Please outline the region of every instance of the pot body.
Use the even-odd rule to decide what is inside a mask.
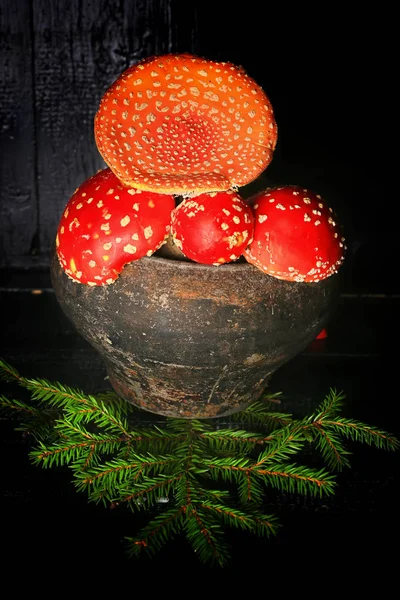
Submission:
[[[111,384],[119,395],[142,409],[166,416],[184,418],[207,418],[227,415],[243,409],[262,395],[273,372],[304,349],[324,327],[338,299],[339,279],[337,275],[317,283],[300,283],[281,281],[267,275],[248,263],[230,263],[218,267],[152,256],[135,261],[126,266],[117,281],[110,285],[92,287],[74,282],[63,271],[54,252],[51,269],[52,282],[60,306],[79,332],[101,355],[105,363]]]

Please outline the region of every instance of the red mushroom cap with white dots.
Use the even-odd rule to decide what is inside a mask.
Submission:
[[[95,138],[98,149],[107,164],[124,184],[161,193],[187,194],[223,190],[243,186],[256,178],[271,162],[277,139],[277,128],[271,104],[263,89],[241,68],[225,62],[216,62],[187,54],[171,54],[147,59],[129,68],[111,85],[102,98],[95,119]]]
[[[328,207],[320,195],[299,186],[283,186],[261,192],[247,200],[253,207],[255,222],[253,239],[244,252],[246,260],[264,272],[279,279],[300,282],[318,282],[336,273],[344,260],[345,252],[345,241],[334,218],[332,209]]]
[[[232,191],[201,194],[193,198],[187,198],[173,210],[171,224],[171,234],[175,243],[185,256],[193,261],[205,264],[219,265],[237,260],[253,237],[254,219],[251,207],[236,193]]]
[[[175,206],[175,201],[173,197],[126,187],[120,183],[108,167],[91,177],[78,187],[67,204],[59,223],[56,239],[56,250],[61,265],[69,277],[77,282],[93,286],[110,284],[115,281],[125,265],[146,255],[150,256],[165,242],[170,229],[171,213]]]

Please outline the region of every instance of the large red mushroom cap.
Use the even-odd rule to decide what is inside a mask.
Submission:
[[[125,265],[146,255],[150,256],[161,246],[168,236],[170,227],[171,213],[175,206],[175,201],[173,197],[126,187],[120,183],[111,170],[107,168],[99,172],[87,180],[76,190],[67,204],[59,223],[56,239],[56,250],[61,265],[69,277],[79,283],[91,285],[106,285],[115,281]]]
[[[254,220],[252,210],[238,194],[232,191],[199,194],[194,198],[187,198],[172,212],[171,231],[174,242],[186,257],[194,261],[204,264],[219,265],[237,260],[243,253],[253,235]]]
[[[244,252],[246,260],[264,272],[279,279],[300,282],[317,282],[336,273],[344,259],[345,249],[345,240],[341,235],[339,226],[334,219],[333,212],[322,199],[320,195],[299,186],[285,186],[260,192],[247,201],[252,205],[255,218],[255,225],[253,239]]]
[[[140,189],[156,191],[160,193],[189,194],[223,190],[245,185],[255,179],[271,162],[277,139],[277,128],[270,101],[260,86],[241,69],[230,63],[207,60],[188,54],[172,54],[147,59],[129,68],[111,85],[102,98],[95,119],[95,138],[98,149],[105,161],[122,182]]]

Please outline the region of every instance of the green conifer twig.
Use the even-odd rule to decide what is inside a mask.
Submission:
[[[344,440],[364,443],[386,450],[398,450],[399,442],[393,435],[358,421],[340,416],[344,395],[332,389],[315,412],[304,419],[295,419],[290,415],[269,410],[279,402],[279,394],[267,396],[231,418],[227,427],[215,429],[216,421],[165,419],[162,426],[150,422],[145,424],[137,417],[140,411],[110,392],[93,396],[56,382],[24,378],[10,365],[0,359],[0,377],[23,387],[30,393],[30,402],[0,396],[0,409],[24,419],[17,429],[31,433],[35,441],[29,453],[33,464],[49,467],[67,465],[73,472],[75,489],[87,493],[90,501],[113,507],[120,505],[128,506],[133,512],[148,510],[150,519],[137,535],[126,539],[131,556],[152,555],[158,551],[174,536],[183,533],[201,561],[225,565],[230,556],[224,537],[224,527],[237,528],[259,536],[276,534],[278,527],[277,516],[264,514],[264,506],[269,489],[293,494],[321,496],[334,493],[336,482],[333,471],[349,466],[349,453]],[[327,467],[317,468],[295,462],[306,448],[312,447]],[[156,515],[161,500],[169,505]]]

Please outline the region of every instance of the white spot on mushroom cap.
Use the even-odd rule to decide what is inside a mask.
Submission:
[[[120,221],[120,225],[123,227],[126,227],[130,222],[131,219],[130,219],[129,215],[125,215]]]
[[[153,230],[151,226],[146,226],[148,227],[144,228],[144,236],[147,241],[153,234]]]
[[[75,217],[69,224],[68,228],[70,232],[75,228],[76,228],[80,226],[80,224],[79,220]]]
[[[128,244],[123,247],[124,252],[128,253],[129,254],[135,254],[137,250],[138,249],[134,246],[130,244]]]

